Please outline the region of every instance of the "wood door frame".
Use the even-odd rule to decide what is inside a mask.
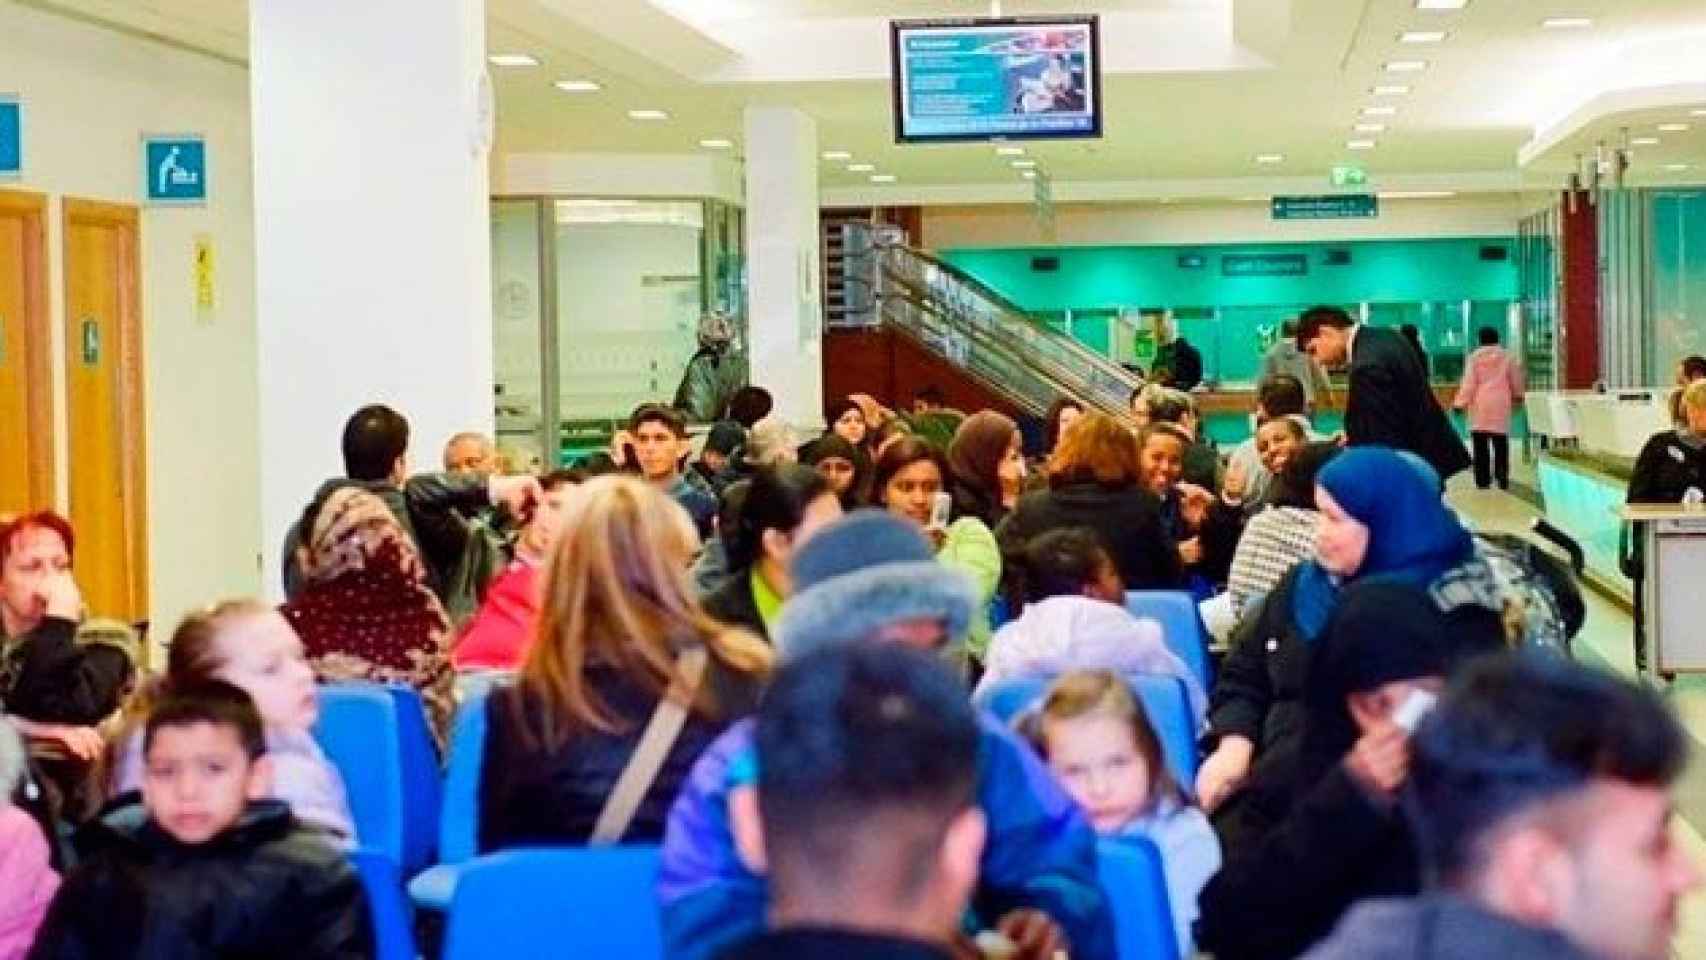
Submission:
[[[25,344],[26,420],[30,437],[25,455],[32,508],[47,508],[55,504],[57,494],[57,472],[54,421],[51,312],[49,300],[49,265],[47,257],[46,229],[48,202],[44,194],[12,189],[0,189],[0,212],[20,215],[24,225],[24,297],[23,338]]]
[[[140,212],[136,206],[68,197],[61,198],[61,234],[66,311],[65,362],[69,365],[80,362],[80,342],[71,329],[71,237],[73,225],[114,226],[129,234],[129,255],[121,259],[119,278],[119,315],[114,319],[119,332],[117,367],[119,382],[115,393],[118,399],[117,419],[123,475],[121,481],[126,542],[129,550],[130,591],[145,619],[150,606],[146,442],[145,374],[142,325]],[[67,396],[68,419],[70,400]]]

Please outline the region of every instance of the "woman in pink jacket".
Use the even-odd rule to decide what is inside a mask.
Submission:
[[[1473,443],[1475,483],[1479,489],[1487,489],[1494,477],[1501,489],[1509,489],[1509,433],[1513,406],[1521,401],[1525,390],[1521,366],[1499,343],[1499,334],[1493,327],[1484,326],[1479,329],[1479,348],[1468,357],[1465,374],[1454,402],[1455,408],[1467,411]]]
[[[41,826],[27,812],[13,805],[12,800],[26,773],[26,754],[23,740],[5,718],[0,717],[0,960],[20,960],[28,953],[47,908],[59,884],[59,878],[50,865],[50,851]]]

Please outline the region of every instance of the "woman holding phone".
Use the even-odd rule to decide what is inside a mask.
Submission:
[[[874,476],[875,497],[883,508],[918,525],[935,546],[939,563],[964,573],[973,581],[981,602],[965,640],[965,647],[979,663],[987,649],[990,631],[987,609],[999,585],[1002,567],[1000,552],[988,524],[974,515],[956,515],[953,497],[946,488],[950,472],[945,454],[921,439],[908,436],[889,445],[878,459]]]

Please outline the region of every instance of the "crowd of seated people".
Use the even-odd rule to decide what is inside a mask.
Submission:
[[[605,450],[544,476],[502,475],[488,440],[460,433],[445,446],[445,472],[410,476],[408,421],[385,406],[359,409],[343,431],[345,474],[316,490],[284,545],[286,601],[226,600],[181,620],[156,671],[87,615],[71,574],[74,531],[51,513],[0,525],[0,956],[374,956],[376,931],[347,856],[370,845],[352,811],[355,780],[318,742],[321,684],[358,681],[411,687],[443,749],[460,710],[482,717],[474,844],[481,856],[517,848],[646,845],[658,850],[655,911],[667,957],[1115,957],[1129,933],[1099,870],[1109,849],[1154,847],[1167,914],[1142,936],[1214,958],[1540,957],[1657,960],[1674,934],[1675,904],[1701,877],[1663,837],[1667,798],[1682,766],[1682,734],[1662,704],[1636,688],[1524,647],[1523,602],[1443,500],[1435,470],[1411,454],[1320,439],[1298,380],[1277,372],[1255,391],[1257,435],[1225,456],[1207,441],[1191,395],[1150,384],[1119,412],[1063,397],[1039,424],[1005,410],[955,411],[927,384],[904,413],[863,394],[832,399],[804,441],[761,388],[744,387],[713,412],[643,404]],[[1174,591],[1230,612],[1226,648],[1212,676],[1200,670],[1205,631],[1147,614],[1131,591]],[[1153,678],[1179,686],[1183,720],[1160,722],[1138,689]],[[1696,450],[1706,388],[1684,390],[1685,426],[1657,443]],[[1041,694],[1011,717],[977,705],[1020,682]]]

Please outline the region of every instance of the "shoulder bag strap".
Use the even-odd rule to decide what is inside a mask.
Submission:
[[[588,842],[592,847],[618,843],[628,829],[642,800],[649,791],[680,734],[688,715],[688,709],[683,703],[691,703],[699,687],[707,662],[707,650],[701,645],[689,649],[677,660],[682,682],[674,684],[664,694],[650,718],[635,750],[619,776],[600,813]]]

